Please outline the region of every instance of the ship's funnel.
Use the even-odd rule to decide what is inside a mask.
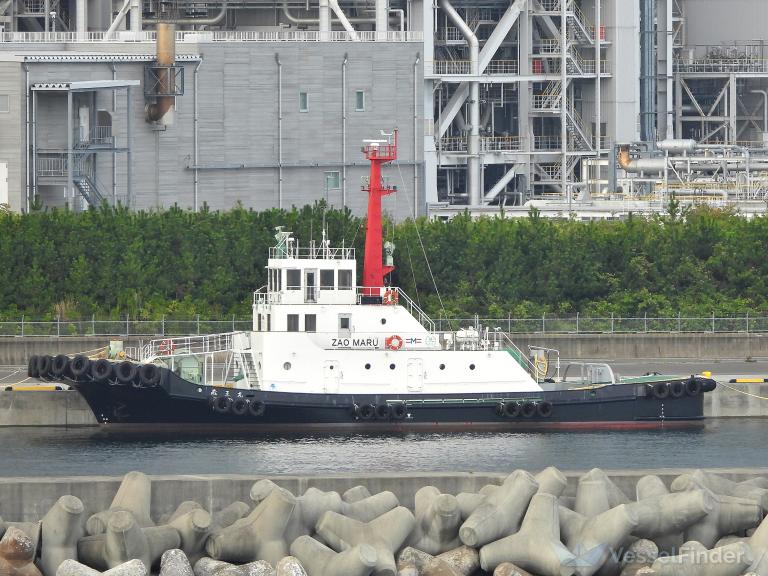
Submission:
[[[158,23],[156,30],[156,48],[157,52],[155,73],[156,77],[155,91],[157,95],[154,102],[147,105],[146,110],[147,121],[169,125],[173,123],[175,103],[176,82],[174,63],[175,65],[175,26],[167,23]]]

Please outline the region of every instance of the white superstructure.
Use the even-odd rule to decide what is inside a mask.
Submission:
[[[253,330],[249,335],[255,380],[260,389],[290,392],[366,394],[383,392],[401,394],[415,393],[508,392],[542,390],[522,365],[528,360],[501,331],[467,329],[454,332],[435,332],[434,324],[406,294],[397,288],[358,288],[356,281],[356,262],[353,248],[330,248],[326,241],[320,246],[299,247],[286,232],[277,232],[278,246],[270,250],[268,265],[268,285],[255,292],[253,306]]]

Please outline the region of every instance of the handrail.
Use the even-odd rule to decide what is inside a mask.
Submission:
[[[434,332],[435,328],[435,323],[401,288],[397,287],[396,289],[399,296],[406,303],[406,307],[411,315],[414,315],[420,323],[430,332]]]
[[[230,333],[211,334],[196,336],[188,336],[169,338],[153,339],[142,348],[141,361],[154,358],[172,356],[176,350],[191,354],[205,354],[233,350],[233,336],[243,332],[228,332]]]

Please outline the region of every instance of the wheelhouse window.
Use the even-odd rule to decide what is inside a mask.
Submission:
[[[333,290],[335,286],[334,285],[334,270],[320,270],[320,290]]]
[[[352,290],[352,270],[339,270],[338,275],[338,288],[341,290]]]
[[[271,292],[279,292],[281,288],[281,269],[274,269],[270,268],[268,272],[268,290]]]
[[[304,325],[305,332],[316,332],[316,314],[306,314],[304,317],[304,321],[305,327]]]
[[[287,290],[301,290],[301,271],[297,269],[287,269],[286,272],[286,284]]]
[[[299,332],[299,314],[287,314],[287,332]]]

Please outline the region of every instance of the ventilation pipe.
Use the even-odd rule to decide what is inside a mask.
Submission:
[[[469,94],[470,118],[467,148],[468,152],[466,185],[470,206],[477,206],[481,204],[480,178],[480,111],[479,82],[472,80],[469,84]],[[454,25],[461,31],[470,48],[470,74],[476,77],[479,73],[479,43],[477,37],[448,0],[440,0],[440,5]]]
[[[656,75],[655,6],[656,0],[641,0],[641,68],[640,73],[641,87],[640,94],[641,140],[645,142],[655,142],[655,125],[657,113],[656,106]]]
[[[632,159],[630,153],[628,145],[619,147],[618,163],[620,168],[629,173],[646,173],[644,172],[659,173],[665,171],[667,167],[667,162],[665,158]]]
[[[164,22],[157,24],[156,35],[157,54],[156,59],[157,65],[161,67],[157,69],[157,89],[159,94],[154,102],[146,107],[146,117],[148,122],[156,122],[166,125],[173,124],[175,97],[168,95],[173,93],[175,89],[175,72],[172,67],[175,62],[175,26]]]
[[[386,40],[388,30],[389,10],[389,4],[388,0],[375,0],[376,33],[377,40]]]
[[[149,24],[155,24],[159,26],[162,23],[178,25],[215,25],[221,23],[226,16],[228,9],[228,4],[227,0],[224,0],[218,14],[210,18],[181,18],[171,19],[165,18],[161,19],[145,18],[144,21]]]

